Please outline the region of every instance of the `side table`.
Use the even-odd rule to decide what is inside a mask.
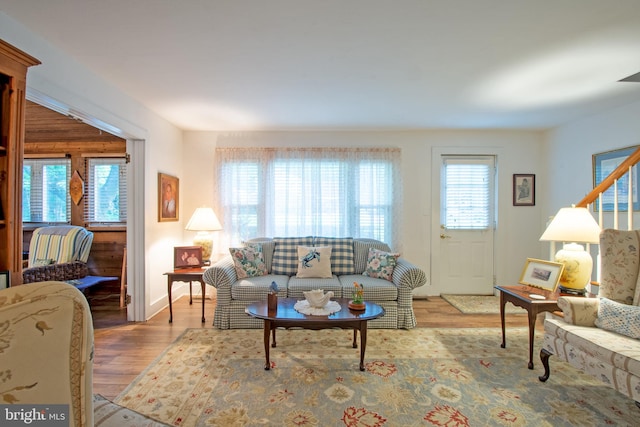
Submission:
[[[200,282],[202,291],[202,323],[205,323],[205,300],[206,286],[203,278],[204,268],[200,267],[192,268],[177,269],[163,274],[168,276],[168,294],[170,315],[169,319],[169,323],[172,323],[172,287],[174,282],[178,281],[185,282],[189,282],[190,299],[189,304],[191,305],[193,301],[192,286],[192,282],[196,281]]]
[[[547,312],[560,311],[557,302],[559,293],[525,285],[517,285],[515,286],[498,286],[494,287],[500,292],[500,312],[502,332],[502,341],[501,348],[506,348],[505,325],[505,306],[507,302],[525,309],[528,314],[529,338],[529,359],[528,368],[533,369],[533,346],[536,319],[538,314],[542,312]],[[531,294],[540,295],[545,299],[535,299],[530,297]]]

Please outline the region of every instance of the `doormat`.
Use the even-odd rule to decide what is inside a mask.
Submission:
[[[464,314],[500,314],[500,300],[499,296],[489,295],[463,295],[441,294],[441,297],[448,302],[454,307]],[[505,307],[505,313],[510,314],[525,314],[527,311],[520,307],[517,307],[510,303],[507,303]]]

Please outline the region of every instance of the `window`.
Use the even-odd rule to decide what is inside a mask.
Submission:
[[[443,158],[444,166],[444,176],[442,180],[444,200],[442,204],[444,224],[447,229],[487,229],[492,228],[493,224],[493,157],[479,157],[449,156]]]
[[[45,223],[70,223],[70,198],[68,190],[68,183],[71,177],[70,158],[57,158],[55,159],[25,159],[23,163],[23,197],[22,222]]]
[[[216,153],[216,169],[219,173],[218,197],[219,211],[223,214],[225,230],[231,234],[231,242],[236,243],[253,237],[264,236],[277,237],[312,235],[336,237],[367,237],[382,240],[394,246],[394,240],[398,235],[400,212],[399,170],[400,150],[387,148],[361,149],[310,148],[306,149],[237,149],[217,148]]]
[[[103,224],[123,223],[127,220],[126,163],[126,158],[88,158],[87,163],[87,173],[85,215],[85,222],[94,224],[98,223]]]

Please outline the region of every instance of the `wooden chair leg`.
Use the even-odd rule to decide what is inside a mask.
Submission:
[[[550,375],[549,361],[549,357],[553,354],[544,348],[542,348],[540,352],[540,358],[545,371],[543,375],[538,377],[541,382],[546,382],[548,379]]]

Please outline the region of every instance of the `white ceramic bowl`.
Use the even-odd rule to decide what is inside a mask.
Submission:
[[[320,308],[324,307],[330,300],[334,294],[332,291],[329,291],[325,294],[323,290],[313,290],[309,291],[303,292],[305,299],[309,302],[310,306]]]

